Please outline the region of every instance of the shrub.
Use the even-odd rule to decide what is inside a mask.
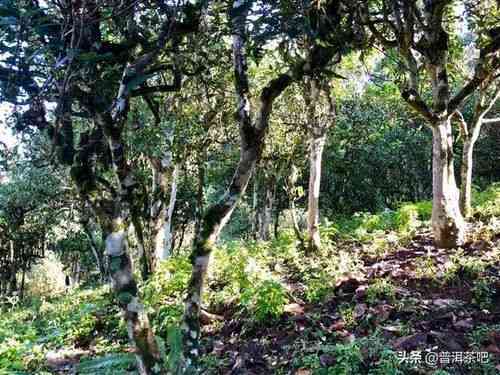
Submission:
[[[317,258],[308,258],[309,264],[305,265],[302,276],[306,286],[305,295],[308,302],[318,302],[322,300],[333,292],[338,280],[349,278],[363,278],[363,264],[361,260],[357,255],[343,250],[339,251],[332,251]]]
[[[401,205],[396,214],[396,221],[397,229],[401,232],[409,232],[415,229],[420,225],[422,221],[430,220],[432,213],[432,201],[421,201],[423,202],[411,203],[405,203]]]
[[[375,363],[376,367],[368,373],[371,375],[404,375],[405,373],[401,368],[400,361],[394,351],[387,349],[385,349],[381,352],[379,360]]]
[[[414,262],[415,272],[417,278],[421,278],[434,279],[438,273],[438,269],[434,261],[434,257],[426,256],[424,257],[420,257],[416,258]]]
[[[375,282],[369,285],[366,291],[366,298],[368,303],[372,304],[377,302],[378,300],[383,299],[393,300],[395,297],[395,287],[392,282],[388,279],[376,279]]]
[[[335,217],[333,224],[329,223],[329,227],[323,229],[323,233],[329,233],[342,239],[352,239],[364,242],[372,241],[379,234],[384,234],[388,232],[394,231],[402,235],[406,235],[416,229],[422,222],[430,219],[432,212],[432,202],[428,201],[423,201],[416,203],[403,203],[397,211],[387,210],[377,214],[367,213],[357,213],[350,217]]]
[[[44,367],[46,363],[45,356],[48,351],[57,350],[62,347],[75,347],[87,345],[93,340],[96,354],[113,352],[121,349],[119,341],[126,338],[126,329],[122,332],[118,330],[120,315],[117,307],[112,298],[108,286],[92,290],[84,290],[76,289],[71,291],[66,295],[53,298],[44,297],[33,299],[31,305],[22,305],[4,313],[0,322],[0,373],[15,373],[19,371],[26,373],[43,373]],[[107,340],[115,340],[114,344]]]
[[[500,183],[494,183],[489,187],[485,190],[481,192],[474,191],[472,197],[472,203],[474,210],[474,215],[483,218],[497,217],[500,216]]]
[[[337,363],[333,367],[329,369],[328,374],[334,375],[352,375],[360,373],[360,369],[362,362],[362,357],[359,345],[355,342],[347,344],[336,344],[334,350],[335,356]]]
[[[493,302],[493,298],[497,289],[493,285],[496,279],[492,277],[485,277],[479,279],[475,281],[472,288],[473,302],[478,305],[482,309],[488,309],[492,306]]]
[[[298,257],[294,236],[290,233],[284,233],[272,242],[242,241],[234,241],[224,244],[213,251],[213,258],[209,270],[207,297],[211,306],[217,310],[228,304],[233,304],[242,308],[254,315],[257,321],[263,321],[267,319],[279,317],[283,313],[283,309],[288,301],[286,290],[277,277],[275,270],[279,268],[280,263],[291,261],[297,261]]]
[[[283,313],[284,307],[288,302],[287,294],[283,286],[279,283],[273,280],[264,280],[259,283],[250,287],[243,292],[241,300],[242,305],[253,312],[257,321],[262,322],[269,318],[273,319],[279,317]]]
[[[344,303],[339,306],[339,313],[342,320],[347,328],[350,329],[354,328],[357,322],[356,320],[355,307],[347,303]]]
[[[181,256],[172,257],[164,261],[159,265],[157,270],[145,284],[143,288],[144,300],[145,305],[154,313],[153,318],[156,323],[159,330],[162,335],[166,334],[169,326],[177,324],[182,315],[184,295],[191,273],[192,266],[187,257]]]
[[[53,252],[49,252],[46,258],[45,258],[39,263],[35,265],[27,275],[26,286],[26,291],[28,295],[35,296],[53,296],[63,292],[66,288],[65,281],[65,275],[62,263],[57,258]]]
[[[325,299],[333,290],[332,277],[323,272],[322,272],[314,277],[306,277],[306,284],[305,297],[308,302],[312,303],[316,303],[321,301]]]
[[[475,279],[483,273],[487,265],[487,262],[479,258],[472,256],[466,256],[463,249],[459,249],[450,257],[449,261],[445,263],[444,277],[443,278],[445,282],[460,283],[462,282],[462,276],[471,279]]]
[[[296,237],[294,232],[290,229],[279,232],[278,237],[273,240],[270,245],[269,250],[269,254],[283,260],[292,262],[297,261],[298,257],[298,253],[296,245]]]

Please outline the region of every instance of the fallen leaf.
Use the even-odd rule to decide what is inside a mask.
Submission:
[[[335,285],[337,289],[339,289],[344,293],[354,293],[356,289],[357,289],[361,282],[361,280],[349,276],[346,276],[339,278]]]
[[[432,301],[433,305],[434,305],[441,309],[452,308],[461,305],[461,302],[457,300],[453,299],[436,299]]]
[[[328,354],[323,354],[319,356],[320,365],[323,367],[329,367],[335,364],[336,360],[332,355]]]
[[[284,306],[284,312],[290,313],[296,315],[300,315],[304,314],[304,308],[300,305],[296,303],[292,303]]]
[[[366,313],[367,309],[367,305],[365,304],[357,304],[354,309],[354,317],[357,319],[361,318]]]
[[[417,333],[412,335],[402,337],[394,341],[394,347],[398,349],[409,350],[416,349],[419,345],[424,344],[427,342],[427,333]]]
[[[335,330],[336,331],[341,330],[345,328],[345,322],[341,320],[339,320],[331,325],[330,328],[331,330]]]
[[[492,343],[495,343],[500,344],[500,331],[492,331],[494,332],[490,332],[489,337]]]
[[[368,286],[366,285],[360,285],[355,291],[355,296],[357,299],[361,299],[365,297],[366,293],[366,291],[368,288]]]
[[[460,352],[464,351],[464,347],[458,342],[457,341],[450,332],[442,332],[430,331],[429,336],[435,339],[440,345],[442,347],[447,349],[447,351],[454,352]]]
[[[380,304],[382,305],[378,305],[373,308],[373,312],[375,316],[377,322],[382,322],[388,319],[391,313],[394,308],[393,306],[386,304]]]
[[[490,353],[500,354],[500,348],[495,344],[489,344],[484,350]]]
[[[466,331],[471,330],[474,326],[472,318],[468,318],[456,322],[454,325],[455,328],[462,331]]]
[[[401,326],[391,325],[387,326],[382,326],[381,329],[387,332],[396,333],[402,332],[401,331]]]

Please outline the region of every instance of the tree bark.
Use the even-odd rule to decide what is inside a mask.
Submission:
[[[309,135],[309,163],[310,167],[308,197],[307,227],[308,229],[307,247],[308,251],[317,251],[321,246],[321,241],[319,229],[319,202],[323,151],[326,140],[326,134],[329,127],[335,119],[335,106],[330,93],[330,86],[315,77],[306,81],[304,89],[304,99],[307,111],[307,127]],[[318,108],[322,93],[327,100],[327,112],[322,115]]]
[[[85,232],[90,241],[90,245],[92,253],[96,262],[96,266],[97,270],[100,274],[100,280],[103,281],[105,280],[106,271],[103,264],[102,255],[102,247],[100,247],[99,242],[100,242],[97,235],[97,229],[98,225],[93,217],[93,215],[90,203],[86,203],[86,205],[83,210],[88,212],[84,213],[85,216],[83,221],[82,219],[82,224]]]
[[[137,250],[140,266],[140,271],[143,282],[144,281],[148,280],[151,274],[152,270],[150,259],[147,248],[146,241],[144,236],[144,232],[140,217],[136,212],[132,212],[131,215],[133,231],[135,238],[137,242],[138,252]]]
[[[254,176],[253,180],[252,193],[252,206],[251,227],[252,235],[254,240],[258,240],[259,230],[259,218],[258,195],[258,185],[257,172]]]
[[[21,272],[22,274],[21,279],[20,294],[19,292],[20,299],[22,299],[24,298],[25,284],[26,266],[25,265],[22,268]]]
[[[293,228],[295,235],[299,242],[302,249],[306,248],[304,237],[302,234],[297,216],[297,212],[295,204],[295,199],[291,199],[290,202],[290,209],[292,220]]]
[[[437,246],[445,248],[451,248],[459,246],[464,242],[465,232],[465,223],[459,207],[459,192],[457,187],[454,173],[453,156],[453,146],[451,121],[447,118],[434,124],[433,129],[433,197],[432,226]]]
[[[110,233],[107,236],[105,241],[106,247],[106,254],[109,259],[109,269],[113,287],[119,304],[123,311],[125,320],[127,324],[127,330],[130,342],[134,347],[139,373],[142,375],[147,375],[155,373],[153,369],[159,365],[160,361],[160,355],[154,335],[149,323],[149,320],[143,306],[139,300],[137,285],[134,278],[132,268],[131,261],[127,251],[127,225],[123,214],[120,214],[112,220]]]
[[[274,232],[274,237],[276,240],[279,236],[279,220],[281,211],[280,210],[277,206],[275,210],[274,221],[274,226],[273,230]]]
[[[172,172],[171,179],[169,203],[167,207],[164,202],[155,226],[155,236],[154,240],[155,244],[155,253],[156,261],[160,262],[166,259],[171,255],[172,245],[172,220],[173,212],[175,207],[177,190],[177,181],[178,167],[175,165]]]
[[[308,211],[307,215],[308,221],[308,250],[313,251],[318,250],[321,246],[321,242],[319,230],[319,205],[320,185],[321,175],[322,155],[325,142],[325,136],[321,136],[316,138],[313,138],[310,147],[310,172],[309,181],[308,204]]]
[[[433,134],[433,198],[432,225],[436,246],[444,248],[454,248],[462,245],[465,239],[465,223],[459,206],[459,191],[457,187],[454,170],[453,138],[451,121],[454,111],[450,111],[450,89],[447,70],[448,58],[448,35],[443,27],[442,19],[445,8],[443,3],[436,8],[426,6],[424,14],[431,27],[424,32],[429,43],[429,47],[425,54],[426,60],[426,68],[431,78],[432,90],[432,113],[427,111],[431,119]],[[412,93],[410,97],[416,97]]]
[[[153,171],[153,184],[152,193],[153,199],[150,210],[150,223],[152,243],[152,248],[151,253],[155,255],[152,261],[152,268],[155,269],[159,262],[168,258],[171,252],[172,237],[171,228],[171,222],[176,200],[178,167],[173,161],[172,145],[174,133],[173,129],[165,130],[165,138],[168,143],[168,147],[161,158],[150,158]]]
[[[274,194],[275,182],[274,176],[270,176],[266,177],[264,204],[261,208],[259,232],[259,239],[265,241],[269,241],[271,236],[272,215],[274,203]]]
[[[207,157],[206,149],[201,151],[202,155],[198,158],[197,167],[197,177],[198,181],[196,202],[197,202],[196,210],[195,225],[194,234],[194,238],[198,237],[201,230],[201,225],[203,216],[204,204],[204,194],[205,172],[205,161]]]
[[[460,204],[461,211],[464,217],[467,218],[471,216],[472,212],[471,202],[472,188],[473,155],[474,143],[471,139],[465,139],[463,145],[462,153],[461,174]]]
[[[297,212],[296,208],[295,203],[298,198],[298,190],[296,186],[297,181],[298,177],[298,168],[292,165],[290,174],[286,180],[286,191],[288,196],[289,202],[289,206],[292,222],[294,232],[296,237],[299,242],[301,249],[306,249],[304,237],[301,230],[297,216]]]

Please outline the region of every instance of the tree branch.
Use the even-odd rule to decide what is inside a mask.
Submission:
[[[483,119],[483,123],[487,124],[492,123],[500,122],[500,116],[499,118]]]
[[[431,122],[435,121],[436,117],[434,113],[430,110],[426,103],[423,101],[418,93],[415,89],[409,88],[411,89],[405,89],[400,92],[404,100],[415,110],[421,115],[425,118]]]

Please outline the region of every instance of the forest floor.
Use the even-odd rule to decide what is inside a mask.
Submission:
[[[388,374],[444,374],[448,373],[467,374],[500,374],[500,262],[498,256],[500,248],[500,231],[487,241],[480,239],[468,242],[458,256],[467,261],[453,276],[446,272],[446,264],[457,258],[457,250],[438,249],[433,244],[431,232],[424,229],[417,233],[407,246],[395,248],[390,254],[378,258],[363,252],[363,248],[354,245],[351,250],[360,254],[364,272],[355,277],[346,277],[336,283],[335,294],[321,303],[305,303],[300,300],[285,306],[285,313],[279,321],[268,325],[255,324],[251,318],[247,321],[229,316],[224,317],[225,324],[215,329],[209,325],[205,327],[205,335],[210,337],[207,346],[217,360],[218,373],[261,374],[352,374],[365,373]],[[291,288],[301,288],[300,279],[294,279],[294,270],[290,270]],[[482,229],[479,225],[470,227],[477,234]],[[483,262],[494,257],[495,261],[484,266]]]
[[[297,248],[295,239],[285,236],[274,242],[227,246],[215,253],[206,294],[207,317],[203,329],[203,366],[205,374],[315,374],[500,374],[500,186],[477,205],[476,214],[469,224],[468,241],[460,249],[439,249],[434,246],[428,220],[428,207],[417,206],[418,217],[411,217],[410,228],[402,211],[393,214],[363,215],[345,225],[322,233],[334,239],[317,254],[306,255]],[[118,374],[135,373],[133,356],[127,344],[126,331],[108,286],[78,289],[57,297],[39,298],[4,311],[0,319],[0,374]],[[163,338],[182,311],[182,292],[189,273],[189,264],[184,256],[162,268],[162,274],[144,285],[144,297],[158,335]]]

